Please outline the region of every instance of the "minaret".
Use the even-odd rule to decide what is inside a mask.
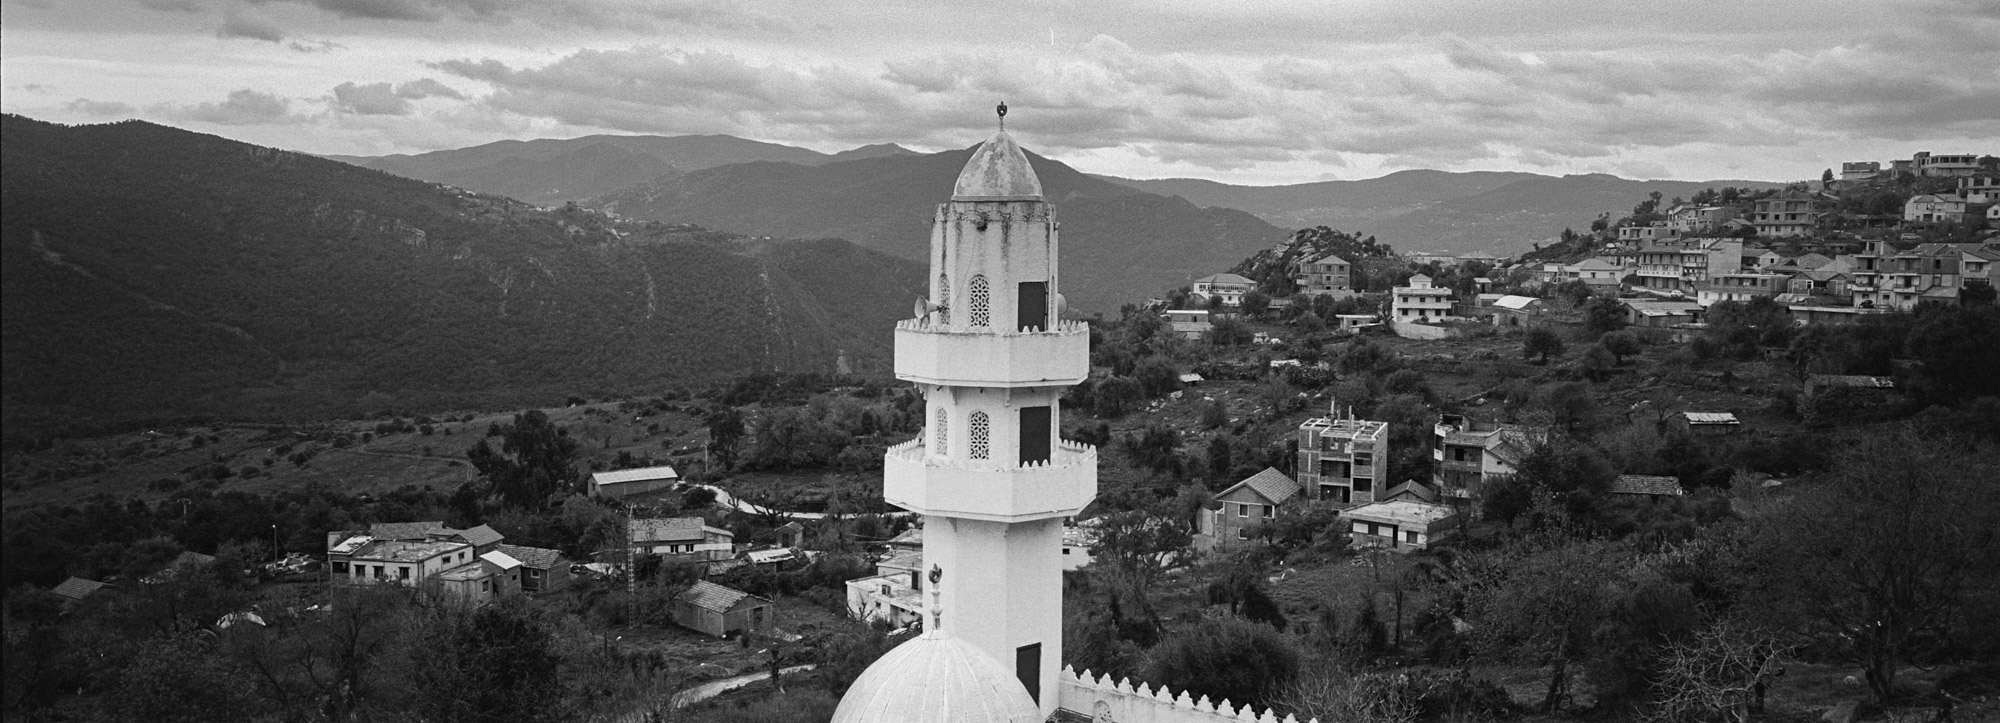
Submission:
[[[1078,512],[1095,497],[1097,452],[1092,446],[1060,440],[1060,396],[1088,374],[1088,332],[1085,324],[1060,320],[1057,225],[1028,159],[1002,127],[968,161],[957,180],[950,202],[938,206],[932,225],[930,297],[918,303],[917,317],[896,325],[895,368],[898,378],[916,383],[927,399],[925,435],[891,448],[885,458],[885,499],[924,516],[924,565],[953,571],[938,584],[948,616],[940,625],[953,636],[975,645],[1015,672],[1046,716],[1056,709],[1056,679],[1061,665],[1062,519]]]

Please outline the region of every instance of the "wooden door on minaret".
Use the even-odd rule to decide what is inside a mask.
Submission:
[[[1017,329],[1037,332],[1044,331],[1048,326],[1048,295],[1046,282],[1022,282],[1018,284]]]
[[[1050,441],[1053,421],[1053,412],[1051,406],[1034,406],[1020,408],[1019,447],[1020,452],[1019,459],[1020,463],[1047,463],[1051,457],[1051,445]]]

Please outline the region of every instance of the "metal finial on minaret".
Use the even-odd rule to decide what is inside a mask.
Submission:
[[[996,111],[999,117],[999,126],[1000,130],[1004,130],[1004,119],[1008,112],[1008,107],[1004,101],[997,105]]]
[[[935,563],[927,575],[928,582],[930,583],[929,592],[931,599],[927,609],[929,621],[928,631],[942,631],[941,618],[942,613],[941,590],[938,585],[942,577],[942,569]]]

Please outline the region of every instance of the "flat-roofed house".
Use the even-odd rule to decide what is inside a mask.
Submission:
[[[1310,498],[1339,505],[1371,502],[1376,500],[1386,477],[1389,458],[1387,422],[1355,419],[1350,412],[1342,417],[1336,402],[1331,404],[1329,416],[1306,419],[1298,428],[1298,482]]]
[[[1348,521],[1352,544],[1357,547],[1372,546],[1404,552],[1423,549],[1455,532],[1457,512],[1448,506],[1406,499],[1396,499],[1343,510],[1339,516]]]
[[[593,497],[613,499],[624,499],[639,495],[656,493],[672,489],[681,479],[677,472],[671,465],[643,468],[611,471],[592,474],[588,486],[588,494]]]
[[[1170,329],[1184,339],[1199,340],[1212,328],[1211,315],[1208,310],[1182,309],[1175,309],[1163,312],[1163,317]]]
[[[377,540],[365,534],[343,540],[329,550],[329,579],[336,584],[394,584],[413,588],[446,571],[475,562],[477,554],[472,545],[463,542],[444,540],[411,541],[395,540]]]

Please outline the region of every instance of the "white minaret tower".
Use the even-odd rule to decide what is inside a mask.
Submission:
[[[925,435],[887,450],[884,495],[889,502],[924,515],[924,567],[942,569],[943,628],[1013,669],[1046,716],[1054,711],[1061,658],[1061,523],[1095,498],[1097,452],[1092,446],[1060,440],[1060,396],[1088,374],[1088,330],[1083,323],[1061,321],[1057,263],[1057,226],[1027,157],[1004,130],[1004,103],[1001,129],[974,152],[958,178],[950,202],[939,205],[931,226],[931,298],[919,302],[918,317],[898,324],[895,334],[896,376],[917,384],[927,398]]]

